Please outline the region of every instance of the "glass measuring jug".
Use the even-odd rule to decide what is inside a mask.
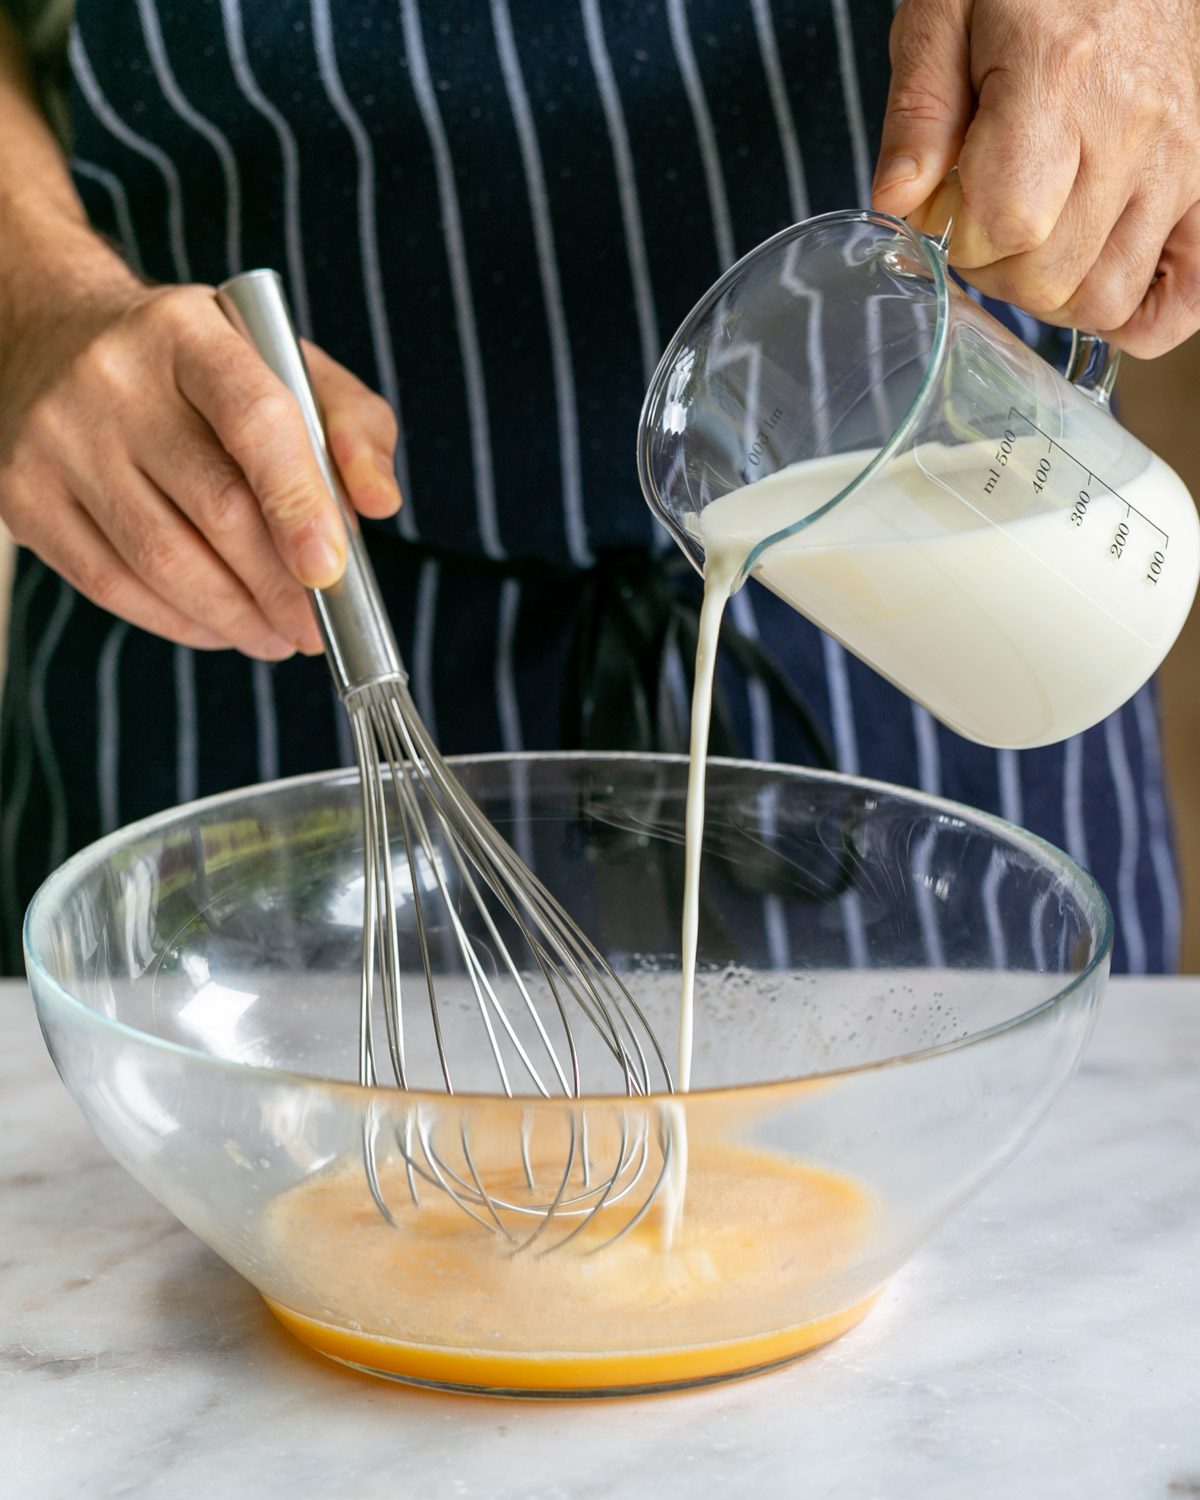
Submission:
[[[1095,337],[1077,334],[1068,379],[991,317],[947,276],[945,247],[890,215],[840,211],[786,229],[743,258],[707,293],[673,338],[649,387],[638,432],[638,473],[648,502],[699,570],[709,557],[735,560],[739,582],[751,573],[957,732],[992,746],[1027,747],[1058,741],[1095,723],[1133,695],[1164,658],[1188,614],[1200,572],[1200,523],[1187,489],[1167,465],[1118,424],[1108,408],[1117,357]]]

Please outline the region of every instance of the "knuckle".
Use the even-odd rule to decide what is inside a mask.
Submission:
[[[893,120],[901,124],[941,124],[954,114],[954,105],[947,95],[931,87],[911,82],[895,87],[889,95],[887,109]]]
[[[1017,301],[1028,311],[1039,317],[1046,317],[1063,312],[1078,291],[1084,268],[1069,254],[1058,258],[1057,263],[1041,256],[1022,268],[1014,280]]]
[[[1163,125],[1165,138],[1174,136],[1176,126],[1181,123],[1177,103],[1172,95],[1148,86],[1145,78],[1118,73],[1114,87],[1115,109],[1119,116],[1119,125],[1124,127],[1125,132],[1140,137],[1146,137]]]
[[[149,578],[161,578],[173,572],[178,559],[178,551],[172,538],[160,530],[151,528],[137,536],[132,545],[132,555],[135,569],[141,576]]]
[[[185,285],[168,287],[142,304],[135,315],[144,319],[155,328],[172,337],[188,340],[195,336],[199,314],[207,309],[211,303],[211,293],[202,287]]]
[[[277,441],[281,431],[286,431],[295,421],[297,413],[294,401],[281,386],[277,389],[261,389],[247,394],[235,403],[231,401],[228,423],[230,439],[239,452],[249,454],[260,452]]]
[[[987,227],[988,235],[993,245],[1006,255],[1025,254],[1037,249],[1045,243],[1054,228],[1055,218],[1052,214],[1018,202],[999,204],[989,217]]]
[[[85,562],[76,564],[72,581],[77,589],[102,609],[115,612],[119,609],[124,592],[124,584],[120,573],[110,565],[103,562],[92,563]]]
[[[80,353],[77,359],[77,367],[85,382],[106,392],[120,392],[128,388],[131,382],[130,355],[122,335],[115,330],[107,330],[93,339]]]
[[[1077,8],[1072,8],[1071,17],[1050,15],[1053,30],[1049,39],[1049,51],[1048,64],[1051,84],[1073,90],[1094,71],[1100,51],[1101,43],[1100,31],[1096,18]]]
[[[245,531],[257,519],[258,507],[241,474],[228,473],[214,479],[206,490],[201,503],[204,531],[215,537],[228,537]]]
[[[52,393],[46,393],[35,401],[27,412],[11,449],[11,460],[15,467],[21,467],[39,457],[57,458],[60,462],[66,450],[67,428],[68,424],[65,404]]]
[[[1142,301],[1142,291],[1125,278],[1095,276],[1088,279],[1076,292],[1065,306],[1071,322],[1077,326],[1098,331],[1105,331],[1120,328],[1131,319]]]
[[[188,364],[211,364],[213,360],[211,343],[203,324],[192,317],[183,318],[173,305],[169,310],[159,314],[158,331],[164,333],[174,352],[174,359]]]
[[[1018,287],[1013,300],[1035,317],[1049,319],[1062,312],[1067,305],[1075,288],[1072,282],[1038,279]]]
[[[302,475],[292,474],[278,480],[261,497],[264,511],[274,523],[285,528],[296,527],[312,519],[322,506],[322,496]]]

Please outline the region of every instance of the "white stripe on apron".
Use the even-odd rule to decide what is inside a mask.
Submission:
[[[694,54],[683,0],[666,0],[671,41],[690,108],[702,161],[714,231],[720,272],[726,270],[737,259],[726,191],[713,124]]]
[[[940,927],[939,905],[933,886],[933,856],[937,845],[938,829],[936,824],[931,824],[914,849],[913,864],[915,898],[926,961],[933,968],[944,967],[944,949]],[[921,705],[913,703],[910,708],[917,754],[918,787],[933,797],[941,794],[941,766],[936,724],[931,714]]]
[[[275,133],[281,153],[284,238],[291,310],[298,330],[302,336],[311,338],[312,332],[300,216],[299,153],[294,135],[284,115],[263,93],[251,69],[247,53],[239,0],[221,0],[226,47],[236,83],[249,104],[268,121]]]
[[[634,297],[644,382],[648,384],[657,365],[660,349],[657,319],[649,271],[644,229],[631,149],[619,93],[605,41],[598,0],[580,0],[590,61],[596,80],[611,147]]]
[[[114,138],[153,164],[162,175],[167,191],[168,231],[176,276],[181,283],[189,283],[192,279],[185,243],[181,186],[177,170],[171,158],[157,146],[141,137],[119,118],[105,97],[95,76],[78,32],[73,30],[69,45],[69,58],[73,74],[96,119]]]
[[[1136,898],[1136,878],[1139,853],[1139,834],[1136,791],[1129,764],[1123,733],[1122,715],[1118,712],[1109,716],[1103,723],[1106,751],[1116,799],[1120,840],[1117,866],[1115,912],[1117,924],[1124,938],[1127,971],[1134,975],[1146,973],[1146,945]]]
[[[505,554],[499,531],[489,419],[484,374],[453,163],[428,66],[416,0],[401,0],[405,48],[413,89],[432,152],[440,205],[442,232],[450,274],[466,392],[477,518],[482,545],[487,556],[501,559]]]
[[[241,216],[240,181],[234,152],[222,131],[196,109],[185,96],[170,65],[154,0],[136,0],[142,32],[157,80],[169,105],[182,120],[209,142],[219,159],[224,180],[226,199],[226,258],[228,274],[233,275],[241,270]]]
[[[198,726],[193,654],[191,649],[176,644],[173,649],[176,713],[176,800],[181,803],[191,802],[198,796]]]
[[[751,0],[755,28],[783,157],[791,215],[797,222],[809,217],[810,211],[803,162],[779,53],[769,0]]]
[[[1001,816],[1011,823],[1020,826],[1023,821],[1023,800],[1021,787],[1019,759],[1016,750],[1002,749],[997,752],[1000,807]]]
[[[368,312],[376,369],[382,394],[392,408],[397,421],[396,474],[406,501],[397,515],[399,533],[409,541],[416,538],[416,522],[408,474],[404,429],[390,326],[381,273],[375,197],[375,166],[371,139],[344,88],[336,59],[329,0],[311,0],[313,36],[321,82],[329,101],[351,137],[358,167],[357,196],[358,222],[363,288]]]
[[[610,140],[633,291],[644,383],[648,386],[658,362],[661,346],[635,168],[621,101],[605,39],[598,0],[581,0],[581,10],[589,55]],[[671,549],[672,539],[665,527],[652,520],[649,533],[652,553],[659,555]]]
[[[33,770],[33,743],[24,709],[28,698],[27,656],[29,640],[26,622],[32,598],[40,581],[54,577],[48,570],[33,566],[14,591],[10,607],[9,636],[11,651],[7,667],[8,685],[13,712],[5,727],[12,731],[13,743],[2,748],[14,763],[7,806],[0,807],[0,868],[7,872],[16,871],[17,851]],[[11,933],[19,929],[20,913],[17,907],[16,882],[11,876],[0,881],[0,905],[4,912],[6,930]],[[24,702],[18,695],[18,687],[24,687]]]
[[[433,676],[434,646],[440,566],[436,559],[428,558],[422,562],[418,578],[413,647],[413,691],[418,710],[432,738],[438,741],[437,718]]]
[[[261,781],[270,781],[279,776],[278,729],[271,670],[266,662],[256,660],[250,663],[253,699],[255,708],[257,764],[257,775]]]
[[[870,206],[872,171],[855,57],[853,35],[848,0],[831,0],[848,131],[851,147],[855,181],[861,209]]]
[[[1067,851],[1075,861],[1085,868],[1088,868],[1088,850],[1085,828],[1083,798],[1083,765],[1085,741],[1083,734],[1072,737],[1064,743],[1063,802],[1064,832]]]
[[[32,662],[29,687],[29,713],[32,741],[40,763],[50,806],[50,824],[46,839],[48,869],[56,868],[66,857],[68,850],[68,811],[65,791],[49,726],[46,699],[46,684],[52,660],[78,596],[65,580],[58,580],[58,597]]]
[[[120,655],[130,627],[125,620],[113,620],[98,657],[97,672],[98,749],[97,770],[97,790],[101,832],[107,834],[120,825],[119,774],[121,743],[119,676]]]
[[[921,705],[914,702],[911,707],[914,735],[917,752],[918,786],[925,792],[933,796],[941,795],[941,766],[936,724],[931,714]]]
[[[1180,897],[1170,841],[1170,814],[1165,801],[1160,738],[1152,690],[1148,685],[1138,693],[1133,701],[1141,741],[1144,766],[1159,768],[1158,774],[1147,777],[1143,790],[1150,854],[1162,908],[1163,940],[1162,966],[1166,973],[1176,972],[1179,965],[1181,934]]]
[[[506,0],[491,0],[491,13],[499,63],[517,135],[533,229],[549,339],[556,400],[564,526],[569,554],[577,567],[586,567],[593,561],[587,534],[583,501],[578,414],[574,374],[545,177],[533,117],[522,74]]]
[[[495,672],[496,697],[503,749],[516,754],[524,749],[514,665],[514,645],[521,598],[520,583],[514,579],[506,579],[500,589]],[[512,841],[520,857],[532,867],[533,853],[529,813],[528,766],[522,762],[510,767],[510,782],[514,819]]]
[[[76,157],[68,163],[73,173],[97,182],[107,191],[112,202],[117,228],[125,258],[138,276],[144,275],[142,262],[130,212],[128,197],[123,184],[115,174],[107,169]]]

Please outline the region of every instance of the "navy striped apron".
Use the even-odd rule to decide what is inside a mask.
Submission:
[[[775,230],[807,214],[865,203],[887,92],[888,1],[810,0],[80,0],[70,49],[75,179],[95,224],[152,280],[217,282],[236,270],[269,263],[284,272],[299,327],[384,394],[401,419],[397,469],[407,502],[396,523],[370,525],[370,542],[422,711],[446,751],[683,744],[698,582],[656,529],[638,491],[631,449],[642,394],[664,340],[720,270]],[[15,578],[0,763],[4,964],[19,968],[19,916],[38,881],[70,851],[120,823],[219,789],[351,761],[345,729],[320,659],[274,665],[175,647],[104,615],[26,553]],[[1021,753],[988,751],[956,737],[765,591],[751,585],[734,598],[720,676],[725,711],[714,748],[880,776],[998,811],[1064,847],[1095,873],[1118,909],[1116,967],[1137,972],[1174,967],[1180,915],[1152,693],[1063,746]]]

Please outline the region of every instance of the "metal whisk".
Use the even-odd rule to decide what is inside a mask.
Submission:
[[[399,1089],[413,1089],[421,1058],[440,1075],[440,1088],[455,1093],[451,1045],[445,985],[457,967],[456,1009],[470,1008],[483,1032],[467,1050],[490,1061],[498,1095],[578,1098],[584,1093],[577,1023],[588,1024],[587,1054],[616,1067],[611,1105],[523,1111],[517,1143],[469,1138],[465,1112],[448,1128],[444,1110],[406,1109],[398,1127],[392,1109],[372,1112],[364,1128],[363,1151],[367,1182],[380,1213],[392,1224],[431,1194],[448,1199],[517,1249],[559,1247],[571,1241],[590,1252],[629,1232],[645,1215],[672,1169],[674,1113],[620,1103],[672,1090],[670,1070],[642,1011],[611,966],[473,801],[443,759],[414,706],[397,646],[357,524],[329,457],[323,426],[277,273],[261,269],[239,275],[218,288],[218,303],[297,399],[320,471],[347,524],[348,564],[337,586],[311,594],[335,685],[349,716],[361,784],[364,837],[364,902],[359,1017],[358,1080],[374,1086],[387,1069]],[[394,1150],[405,1189],[405,1203],[387,1201],[380,1161]],[[511,1134],[512,1108],[500,1114]]]

